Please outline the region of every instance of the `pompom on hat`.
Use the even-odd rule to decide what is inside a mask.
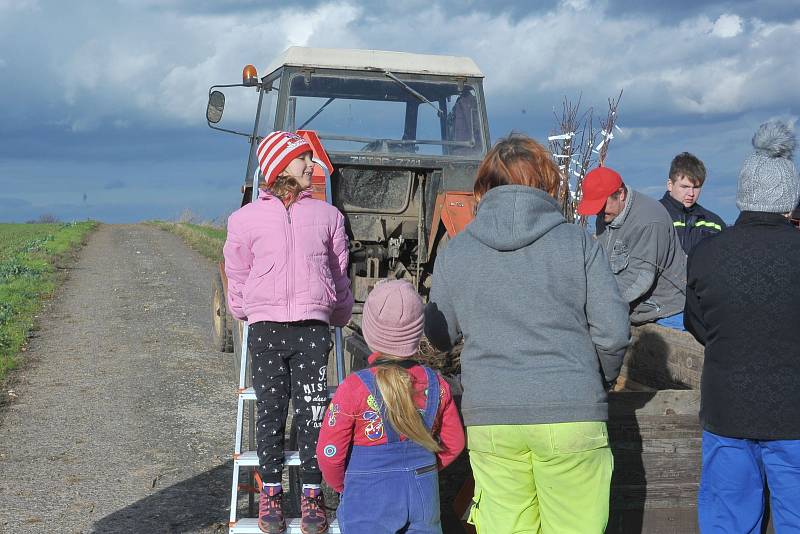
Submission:
[[[740,211],[750,211],[776,213],[788,213],[796,208],[800,199],[800,181],[792,157],[796,144],[794,132],[783,122],[775,120],[764,123],[759,127],[752,140],[755,151],[745,159],[739,177],[736,204]]]
[[[362,332],[370,350],[400,357],[409,357],[418,353],[419,345],[423,330],[423,321],[424,309],[422,301],[412,284],[404,280],[388,280],[377,283],[369,294],[363,308],[362,323]]]
[[[257,150],[257,157],[262,176],[264,176],[267,187],[271,186],[275,181],[280,173],[290,164],[292,160],[307,152],[313,152],[310,143],[300,136],[294,133],[282,131],[275,131],[265,137],[259,144]]]

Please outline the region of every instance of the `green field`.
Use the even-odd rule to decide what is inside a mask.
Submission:
[[[222,261],[222,249],[226,235],[226,230],[214,227],[189,223],[177,223],[157,221],[152,223],[163,230],[169,231],[179,236],[191,247],[210,259],[216,261]]]
[[[93,222],[64,224],[0,224],[0,381],[8,372],[19,364],[18,354],[23,347],[43,300],[51,295],[59,281],[56,268],[66,255],[80,246],[89,232],[97,225]]]

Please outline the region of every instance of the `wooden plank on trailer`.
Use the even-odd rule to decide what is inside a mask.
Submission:
[[[664,483],[655,485],[629,484],[611,485],[611,508],[615,510],[624,509],[677,508],[696,505],[696,498],[699,481]]]
[[[617,485],[653,485],[667,483],[697,482],[701,464],[701,457],[699,452],[679,453],[668,455],[656,453],[632,454],[625,452],[614,450],[614,457],[615,463],[612,484]]]
[[[616,510],[610,516],[606,534],[637,534],[641,533],[654,534],[695,534],[699,532],[697,524],[697,510],[695,506],[687,506],[678,508],[637,510]]]
[[[621,376],[655,389],[680,388],[699,389],[704,357],[704,348],[688,333],[651,324],[632,327],[632,342],[625,356]]]
[[[609,394],[609,420],[627,417],[638,417],[646,415],[685,415],[698,416],[700,401],[700,392],[696,390],[662,390],[653,392],[613,392]]]

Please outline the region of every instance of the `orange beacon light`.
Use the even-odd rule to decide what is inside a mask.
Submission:
[[[253,86],[258,84],[258,77],[256,68],[252,64],[248,64],[243,68],[242,77],[243,81],[243,85],[248,86]]]

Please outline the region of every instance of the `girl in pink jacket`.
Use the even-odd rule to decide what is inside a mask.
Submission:
[[[281,506],[285,427],[290,393],[297,423],[303,487],[301,528],[305,534],[321,534],[328,528],[320,486],[321,476],[315,453],[319,430],[328,399],[326,377],[328,353],[332,345],[329,325],[344,326],[350,319],[353,302],[348,275],[348,245],[343,216],[335,207],[311,197],[312,149],[308,142],[296,134],[278,131],[267,136],[258,146],[257,155],[260,169],[265,181],[260,188],[258,200],[242,207],[229,217],[224,248],[225,270],[228,280],[228,307],[233,316],[249,323],[248,346],[251,356],[252,381],[257,397],[256,439],[260,474],[263,484],[259,504],[259,526],[263,532],[282,533],[286,528]]]

